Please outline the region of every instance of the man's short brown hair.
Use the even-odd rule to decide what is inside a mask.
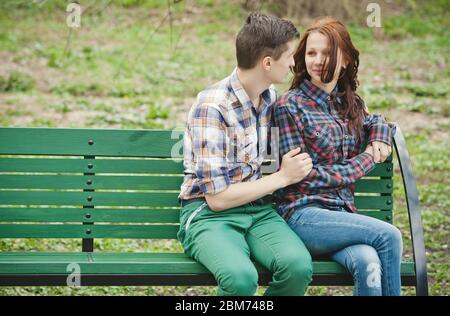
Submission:
[[[278,60],[283,53],[287,48],[287,43],[292,40],[300,37],[300,34],[294,25],[290,21],[272,16],[265,15],[260,13],[251,13],[246,20],[246,22],[238,34],[236,40],[236,54],[238,67],[242,69],[252,69],[260,58],[268,56]]]

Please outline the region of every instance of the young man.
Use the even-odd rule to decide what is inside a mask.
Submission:
[[[250,257],[273,273],[272,279],[265,295],[303,295],[311,279],[312,271],[311,257],[303,243],[263,197],[279,189],[302,180],[312,168],[311,158],[297,148],[283,156],[279,171],[261,178],[261,166],[263,159],[259,149],[267,141],[267,130],[270,126],[272,106],[277,96],[271,84],[282,82],[294,64],[293,56],[299,33],[291,22],[274,17],[253,13],[247,19],[236,40],[237,67],[230,76],[201,92],[189,113],[184,138],[184,158],[185,176],[179,197],[182,206],[178,236],[187,254],[202,264],[212,272],[218,284],[217,295],[254,295],[258,284],[258,273]]]

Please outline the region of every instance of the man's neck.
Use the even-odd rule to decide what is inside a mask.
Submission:
[[[260,103],[260,97],[263,92],[270,87],[271,83],[263,77],[265,76],[257,69],[243,70],[237,67],[237,76],[240,82],[250,99],[253,103],[255,107],[258,107]]]

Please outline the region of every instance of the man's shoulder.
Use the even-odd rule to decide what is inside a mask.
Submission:
[[[199,92],[197,96],[197,103],[218,104],[225,104],[232,97],[230,88],[229,87],[229,79],[228,77],[224,79],[211,85],[205,89]]]

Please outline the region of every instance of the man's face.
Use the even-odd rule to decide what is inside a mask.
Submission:
[[[287,43],[287,49],[283,53],[278,60],[271,59],[271,66],[268,75],[271,82],[276,84],[284,82],[284,81],[288,74],[290,70],[295,64],[294,57],[293,57],[296,50],[296,40],[292,40]]]

